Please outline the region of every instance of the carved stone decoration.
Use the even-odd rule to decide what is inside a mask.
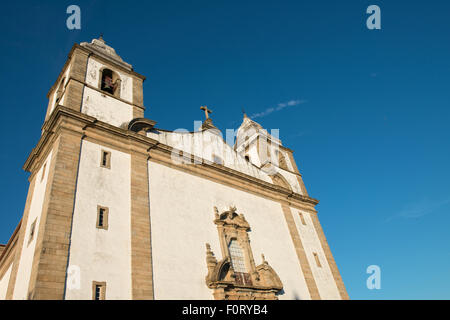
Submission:
[[[205,279],[208,287],[213,290],[213,295],[216,300],[278,300],[277,294],[283,289],[283,285],[279,277],[262,255],[262,263],[256,266],[253,255],[248,234],[250,227],[243,214],[236,214],[236,207],[232,207],[228,210],[220,214],[217,208],[214,206],[215,214],[214,222],[217,226],[222,254],[223,259],[218,261],[214,255],[209,244],[206,244],[206,260],[208,273]]]

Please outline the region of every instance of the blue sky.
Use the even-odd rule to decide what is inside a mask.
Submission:
[[[1,173],[0,188],[3,206],[0,221],[0,243],[6,243],[22,215],[28,187],[27,175],[21,167],[39,138],[47,104],[46,94],[58,75],[73,44],[90,40],[103,32],[105,40],[138,72],[147,76],[144,88],[145,116],[157,121],[157,128],[193,130],[193,121],[204,119],[199,105],[208,105],[213,111],[212,118],[219,129],[235,128],[241,123],[243,108],[267,129],[279,129],[283,144],[292,149],[310,195],[320,200],[319,216],[351,299],[449,299],[450,269],[450,169],[449,127],[450,113],[450,35],[448,21],[450,2],[446,1],[210,1],[112,1],[26,1],[2,3],[0,25],[2,32],[1,53],[2,137],[0,163]],[[75,3],[81,7],[81,30],[70,31],[66,27],[66,7]],[[365,10],[372,3],[381,7],[381,30],[367,30]],[[381,290],[366,289],[366,267],[378,264],[381,268]],[[279,105],[290,101],[300,101],[276,110]]]

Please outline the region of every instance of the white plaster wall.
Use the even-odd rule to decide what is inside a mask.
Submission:
[[[285,170],[278,168],[277,172],[284,177],[291,187],[293,191],[299,194],[303,194],[303,192],[302,192],[298,181],[296,175]]]
[[[258,153],[257,140],[251,142],[247,153],[250,158],[250,162],[245,160],[244,147],[236,151],[222,139],[222,136],[210,133],[209,131],[199,132],[177,132],[155,131],[149,131],[146,136],[185,152],[187,156],[191,154],[208,161],[213,161],[213,154],[219,155],[223,160],[224,166],[267,182],[274,183],[269,175],[257,167],[262,165]],[[277,168],[276,170],[284,177],[291,187],[293,191],[299,194],[303,194],[296,175],[283,169]],[[289,170],[294,171],[290,158],[286,152],[276,148],[280,152],[284,155]],[[275,153],[275,149],[273,146],[270,152]]]
[[[106,299],[131,299],[131,202],[130,155],[116,150],[111,149],[83,140],[76,195],[69,260],[69,269],[72,275],[68,277],[67,284],[66,299],[92,299],[92,281],[106,282]],[[109,229],[105,230],[96,228],[98,204],[109,208]],[[111,151],[111,169],[100,167],[101,150]],[[75,278],[79,269],[79,278]]]
[[[261,166],[261,163],[259,155],[257,146],[257,142],[255,141],[256,142],[252,142],[249,147],[247,155],[248,153],[250,160],[253,164],[254,164],[259,167]]]
[[[10,266],[4,275],[0,280],[0,300],[5,300],[9,282],[10,277],[13,264],[12,262]]]
[[[51,109],[49,113],[49,115],[50,115],[56,106],[56,92],[58,91],[60,83],[57,83],[57,84],[50,98],[51,99],[52,99]],[[70,65],[69,65],[63,75],[62,79],[64,79],[64,83],[62,87],[63,89],[69,80],[69,75],[71,67]],[[65,91],[64,93],[60,100],[59,104],[64,105],[65,97]]]
[[[244,156],[235,151],[232,147],[225,142],[220,135],[213,134],[207,131],[203,132],[188,133],[174,132],[168,132],[162,131],[156,132],[147,132],[147,136],[162,143],[183,151],[188,155],[192,154],[202,159],[213,162],[213,154],[220,156],[222,158],[224,166],[264,181],[272,183],[272,181],[268,175],[251,163],[245,160]]]
[[[309,212],[296,210],[297,209],[291,209],[297,229],[299,230],[300,237],[309,263],[321,298],[322,299],[332,300],[337,299],[337,300],[341,299],[337,286],[334,279],[323,249],[316,231],[314,227],[312,219]],[[313,252],[317,253],[322,267],[318,267]],[[299,214],[299,212],[302,212],[306,225],[302,224]]]
[[[222,259],[217,228],[213,222],[214,216],[213,206],[217,206],[220,212],[227,210],[230,205],[236,205],[238,213],[244,214],[252,229],[249,234],[254,257],[257,265],[261,264],[261,253],[265,254],[266,259],[278,274],[284,285],[284,293],[279,299],[311,299],[307,287],[280,204],[258,196],[232,188],[149,161],[149,177],[152,238],[152,251],[155,295],[155,299],[213,299],[212,292],[205,284],[205,277],[207,273],[205,243],[209,243],[218,260]]]
[[[270,147],[271,149],[271,154],[276,155],[276,151],[277,151],[284,157],[288,170],[293,171],[294,171],[294,169],[289,156],[287,152],[283,150],[278,146],[276,145],[274,145]],[[276,159],[277,161],[279,160],[277,159]]]
[[[35,178],[36,180],[34,187],[33,196],[31,201],[27,225],[21,227],[25,227],[25,234],[19,265],[18,272],[13,295],[13,299],[28,299],[28,289],[34,255],[35,252],[36,240],[38,236],[45,193],[47,184],[49,169],[51,165],[52,150],[41,167]],[[31,225],[36,221],[35,230],[33,240],[29,243]],[[41,179],[43,171],[44,165],[45,164],[45,171],[43,179]]]
[[[87,73],[86,78],[86,83],[94,87],[99,89],[100,69],[103,67],[110,68],[95,59],[90,57],[88,61]],[[111,70],[117,73],[121,79],[121,94],[120,98],[131,103],[133,95],[132,91],[133,89],[132,77],[131,77],[117,69],[112,68]]]
[[[82,112],[98,119],[99,120],[119,127],[125,123],[127,123],[133,119],[133,109],[132,105],[126,103],[88,87],[84,87],[83,101],[82,106]]]

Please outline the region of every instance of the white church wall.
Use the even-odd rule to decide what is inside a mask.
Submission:
[[[7,292],[9,281],[13,264],[11,263],[10,267],[8,269],[1,279],[0,280],[0,300],[5,300]]]
[[[248,154],[250,159],[253,164],[259,167],[261,166],[261,163],[259,155],[257,146],[257,142],[256,141],[252,143],[251,143],[247,153]]]
[[[50,94],[49,99],[51,101],[50,108],[48,115],[49,116],[51,115],[56,106],[56,98],[60,83],[57,83],[52,93]],[[64,79],[64,82],[62,86],[62,90],[69,80],[70,65],[69,65],[61,78],[62,79]],[[64,105],[64,100],[66,95],[65,91],[59,102],[59,104]]]
[[[120,127],[122,124],[127,123],[133,119],[133,108],[131,105],[92,89],[85,86],[84,90],[82,108],[82,112],[96,118],[101,121]]]
[[[79,170],[69,258],[69,270],[80,270],[79,285],[77,289],[77,279],[68,277],[67,284],[66,299],[92,299],[92,281],[106,282],[106,299],[131,299],[131,205],[130,168],[131,160],[130,155],[116,150],[111,149],[83,140]],[[96,225],[97,221],[97,205],[109,207],[108,230],[98,229]],[[111,152],[111,169],[100,167],[101,150]]]
[[[202,159],[213,162],[213,154],[219,156],[223,161],[224,166],[264,181],[271,183],[273,183],[269,176],[258,168],[253,164],[245,160],[244,156],[238,153],[219,136],[208,132],[183,133],[177,132],[168,132],[162,131],[158,132],[147,132],[147,136],[151,138],[185,152],[190,155],[190,153]]]
[[[47,114],[50,116],[56,106],[56,102],[57,92],[59,88],[60,84],[61,83],[57,83],[54,90],[53,91],[49,98],[52,102],[50,112]],[[62,90],[69,80],[69,75],[71,67],[70,65],[69,65],[63,75],[61,79],[61,80],[64,79],[64,82],[61,88],[62,88]],[[59,102],[59,104],[64,105],[65,93],[64,91],[64,95],[61,98]]]
[[[34,185],[34,189],[30,207],[29,214],[26,226],[21,226],[25,228],[25,234],[18,270],[14,291],[13,299],[18,300],[28,299],[28,290],[36,244],[40,224],[45,193],[47,184],[49,169],[51,165],[51,158],[53,151],[51,151],[35,177],[36,181]],[[29,243],[31,227],[34,222],[35,222],[34,236],[31,242]]]
[[[282,169],[278,169],[278,173],[280,174],[284,177],[291,187],[293,191],[299,194],[303,194],[303,192],[302,192],[298,181],[296,175],[290,172],[286,171]]]
[[[261,263],[261,253],[265,255],[266,259],[278,274],[284,286],[284,294],[279,296],[280,299],[311,299],[307,287],[280,204],[273,201],[196,176],[149,161],[150,214],[151,218],[153,271],[155,294],[155,299],[213,299],[212,292],[205,284],[205,277],[207,273],[205,243],[209,243],[218,260],[222,258],[217,227],[214,223],[214,206],[218,206],[219,212],[225,211],[232,205],[237,207],[237,212],[244,214],[251,227],[249,234],[254,257],[257,265]]]
[[[299,230],[300,237],[309,263],[311,267],[311,270],[315,280],[321,299],[333,300],[337,299],[337,300],[341,299],[336,283],[334,279],[329,265],[319,239],[309,212],[291,209],[297,229]],[[318,267],[314,255],[314,253],[318,254],[319,261],[322,267]],[[299,215],[300,211],[304,218],[306,225],[303,224]]]
[[[71,70],[71,66],[69,65],[66,70],[63,77],[64,78],[64,82],[61,89],[64,90],[64,86],[65,87],[69,80],[69,75]],[[62,97],[61,96],[61,100],[60,104],[62,105],[65,105],[66,92],[64,91],[64,93]],[[54,96],[55,100],[56,100],[56,90]],[[53,108],[56,107],[56,103],[54,103]],[[58,90],[58,86],[57,89],[55,89]]]

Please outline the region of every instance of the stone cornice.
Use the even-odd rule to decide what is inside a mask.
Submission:
[[[203,176],[215,181],[240,188],[244,190],[251,191],[260,195],[314,212],[314,207],[319,201],[310,197],[294,193],[287,189],[256,178],[238,171],[188,154],[185,159],[189,160],[190,164],[176,163],[171,159],[173,148],[146,136],[99,121],[95,118],[63,106],[58,105],[55,109],[43,128],[43,133],[39,141],[30,154],[23,167],[24,170],[32,173],[35,167],[42,159],[48,145],[61,130],[71,130],[75,133],[82,134],[85,139],[94,140],[99,143],[108,144],[129,153],[134,145],[140,145],[139,149],[147,155],[151,161],[155,161],[180,170]]]

